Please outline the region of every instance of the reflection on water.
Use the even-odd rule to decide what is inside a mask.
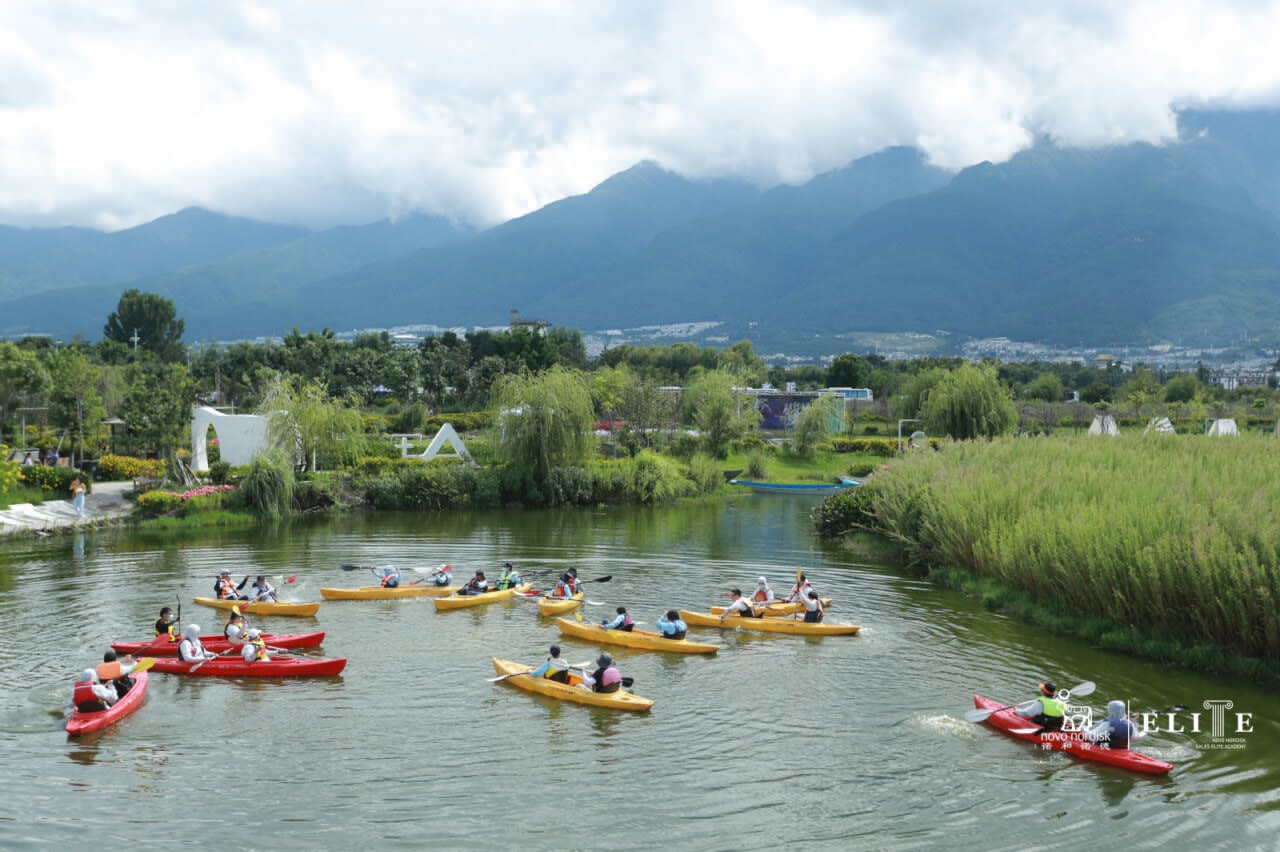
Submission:
[[[1257,848],[1277,830],[1280,728],[1269,714],[1275,695],[1245,683],[1167,669],[1045,634],[887,565],[868,564],[848,550],[812,539],[804,498],[746,496],[722,503],[667,508],[370,514],[173,535],[112,530],[10,545],[0,550],[0,639],[7,649],[28,647],[39,636],[39,652],[0,655],[0,682],[23,685],[30,704],[0,715],[0,762],[7,788],[0,800],[0,848],[39,843],[65,848],[122,813],[195,847],[223,848],[228,821],[256,848],[561,848],[566,846],[775,849],[781,844],[835,849],[1216,848]],[[546,580],[572,564],[585,576],[614,578],[589,586],[584,620],[597,621],[620,604],[646,623],[670,607],[703,608],[763,574],[785,590],[799,565],[834,603],[828,618],[864,625],[859,637],[812,638],[694,629],[690,637],[723,645],[712,657],[609,648],[640,694],[658,701],[652,713],[635,715],[565,704],[490,682],[493,655],[536,664],[556,641],[574,661],[594,659],[602,647],[562,636],[525,601],[439,614],[429,600],[324,602],[316,619],[254,618],[269,631],[327,630],[322,654],[350,659],[339,679],[266,681],[155,676],[141,710],[92,739],[68,742],[61,728],[71,680],[115,638],[143,639],[161,606],[182,607],[182,619],[216,633],[226,615],[194,604],[221,570],[299,579],[285,590],[295,600],[318,600],[320,586],[360,585],[343,563],[495,570],[507,559]],[[1047,677],[1062,683],[1096,680],[1095,712],[1112,694],[1149,708],[1226,698],[1255,714],[1255,730],[1239,750],[1203,752],[1190,735],[1159,734],[1142,741],[1178,765],[1171,778],[1149,779],[1039,751],[963,718],[975,692],[1018,702]],[[573,814],[571,832],[540,818],[559,807]],[[217,808],[191,807],[198,790],[215,797]]]

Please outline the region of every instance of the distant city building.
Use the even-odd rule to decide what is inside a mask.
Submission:
[[[795,383],[788,383],[789,391],[780,391],[766,384],[760,388],[740,388],[741,393],[755,398],[755,406],[762,416],[759,425],[762,430],[782,431],[792,429],[800,412],[814,401],[824,396],[837,396],[843,400],[874,401],[871,389],[863,388],[833,387],[812,391],[794,391]],[[845,425],[845,405],[837,406],[832,429],[843,432]]]

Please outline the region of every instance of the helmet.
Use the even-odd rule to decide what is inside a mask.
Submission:
[[[198,638],[200,631],[199,626],[193,623],[188,625],[184,628],[183,635],[189,639],[194,639]]]
[[[260,630],[256,628],[252,628],[247,631],[246,635],[248,639],[253,640],[260,638],[261,634]]]
[[[1041,692],[1047,696],[1052,696],[1057,692],[1056,685],[1051,681],[1046,681],[1038,685]]]
[[[552,644],[549,650],[550,656],[555,657],[559,657],[561,652],[560,646]]]
[[[224,569],[220,572],[220,576],[227,576],[231,574],[230,570],[228,569]]]
[[[97,675],[95,669],[84,669],[80,675],[78,682],[83,682],[92,683],[97,682]]]
[[[1125,702],[1117,699],[1108,702],[1107,709],[1107,716],[1111,719],[1123,719],[1126,714],[1126,709]]]
[[[601,667],[607,667],[613,664],[613,660],[611,656],[608,652],[604,652],[596,659],[596,664]]]

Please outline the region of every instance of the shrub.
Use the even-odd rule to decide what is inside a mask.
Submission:
[[[256,456],[241,486],[248,508],[270,519],[286,516],[291,512],[293,496],[296,489],[296,481],[292,466],[282,453],[263,453]]]
[[[153,518],[171,514],[177,514],[182,506],[183,500],[181,495],[171,492],[159,490],[152,490],[138,496],[136,503],[137,507],[136,511],[145,518]]]
[[[858,453],[888,458],[896,457],[897,451],[897,444],[896,439],[888,438],[873,438],[869,437],[859,438],[837,437],[831,441],[832,451],[839,453]]]
[[[56,497],[69,496],[69,487],[72,480],[81,474],[72,468],[58,467],[52,467],[41,465],[31,465],[29,466],[19,466],[19,476],[22,482],[29,486],[47,492]]]
[[[117,481],[141,478],[161,478],[164,473],[164,463],[160,460],[147,460],[126,456],[108,454],[101,457],[98,462],[97,475],[99,479]]]
[[[819,536],[825,538],[837,538],[855,530],[872,528],[874,524],[872,509],[871,486],[865,485],[842,490],[825,498],[813,512],[814,525]]]
[[[760,480],[767,478],[769,454],[763,448],[752,451],[746,460],[746,466],[745,471],[748,476],[753,479]]]
[[[698,454],[689,459],[686,475],[693,484],[695,491],[700,494],[713,492],[722,484],[723,478],[717,464],[708,455]]]
[[[226,484],[230,475],[231,467],[229,462],[218,460],[210,463],[209,479],[215,484]]]

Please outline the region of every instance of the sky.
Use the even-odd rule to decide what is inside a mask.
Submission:
[[[1249,109],[1280,105],[1280,0],[1101,2],[1094,0],[634,0],[425,2],[308,0],[187,3],[126,1],[0,0],[0,224],[33,227],[75,225],[118,231],[191,206],[257,219],[319,228],[427,213],[484,228],[583,191],[645,159],[692,179],[737,177],[763,187],[800,182],[892,145],[914,145],[944,169],[1005,160],[1040,137],[1075,146],[1175,140],[1180,108]]]

